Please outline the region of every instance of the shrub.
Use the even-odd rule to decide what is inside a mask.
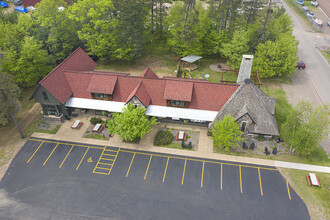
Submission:
[[[264,141],[265,139],[264,135],[259,135],[258,137],[258,141]]]
[[[163,145],[167,145],[171,143],[173,139],[173,135],[170,132],[166,131],[159,130],[156,135],[154,141],[154,145],[159,146]]]
[[[103,122],[101,118],[92,117],[90,120],[90,123],[94,125],[98,123],[102,123]]]

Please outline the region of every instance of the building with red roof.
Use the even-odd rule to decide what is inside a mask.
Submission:
[[[214,121],[223,107],[233,96],[240,86],[240,84],[231,84],[211,83],[206,80],[190,79],[186,79],[171,77],[167,77],[159,78],[148,66],[141,76],[132,76],[126,73],[117,73],[111,72],[95,71],[96,64],[80,47],[67,58],[45,77],[39,83],[31,98],[34,98],[36,102],[41,103],[45,117],[49,117],[63,121],[65,117],[69,118],[71,113],[74,109],[93,110],[97,112],[122,112],[123,107],[128,103],[135,105],[137,107],[142,107],[146,108],[145,114],[163,119],[180,120],[187,120],[191,122],[207,124]]]

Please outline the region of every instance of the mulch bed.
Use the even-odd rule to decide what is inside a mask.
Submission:
[[[169,131],[173,136],[174,137],[172,143],[176,143],[181,144],[182,142],[182,140],[176,140],[176,136],[179,131],[184,131],[186,133],[187,137],[185,143],[187,146],[190,141],[192,144],[192,150],[197,150],[198,143],[199,139],[199,132],[187,130],[166,128],[160,128],[160,130],[167,131]]]

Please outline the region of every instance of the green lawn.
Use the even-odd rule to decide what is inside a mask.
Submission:
[[[324,57],[327,59],[328,63],[330,63],[330,53],[329,53],[325,51],[321,51]]]
[[[106,140],[106,139],[103,135],[97,134],[90,134],[83,137],[85,138],[89,138],[93,139]]]
[[[330,174],[324,173],[319,173],[313,172],[318,176],[321,186],[321,188],[313,186],[308,186],[306,178],[307,171],[279,168],[281,173],[289,183],[290,185],[298,194],[304,201],[307,206],[310,215],[312,220],[319,220],[330,219],[330,178]]]

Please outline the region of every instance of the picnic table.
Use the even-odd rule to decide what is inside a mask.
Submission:
[[[185,142],[186,138],[186,133],[183,131],[179,131],[178,133],[177,131],[176,140],[184,140]]]
[[[77,120],[72,124],[71,128],[75,129],[79,129],[83,123],[79,120]]]
[[[99,132],[99,133],[103,130],[104,126],[102,124],[98,123],[93,127],[92,131],[95,132]]]
[[[317,177],[314,173],[308,173],[310,174],[306,174],[306,176],[308,183],[310,186],[312,185],[320,187],[320,185],[319,181]]]

